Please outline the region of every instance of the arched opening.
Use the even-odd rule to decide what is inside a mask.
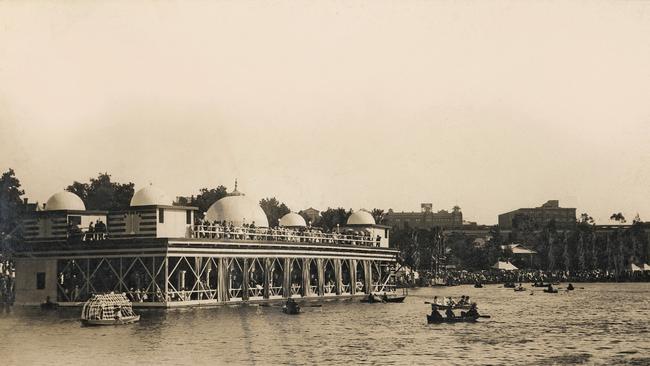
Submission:
[[[290,280],[290,292],[289,296],[294,297],[294,296],[298,297],[301,296],[303,279],[302,276],[302,267],[300,259],[294,258],[290,260],[291,265]]]
[[[316,295],[314,296],[320,295],[320,293],[318,283],[318,268],[317,261],[314,259],[310,259],[308,263],[309,263],[309,288],[310,290],[309,295]]]
[[[362,262],[357,262],[356,269],[356,293],[365,293],[367,292],[365,280],[365,274],[364,267]]]
[[[260,258],[249,259],[249,275],[248,292],[249,298],[262,298],[264,293],[264,267],[261,262]]]
[[[341,293],[343,293],[347,294],[351,293],[351,288],[350,284],[351,280],[351,275],[349,261],[347,260],[342,260],[341,263],[341,268],[342,286]]]
[[[329,295],[336,294],[336,286],[337,282],[336,279],[336,275],[333,261],[330,259],[326,259],[324,262],[324,294]]]
[[[228,273],[229,281],[228,279],[229,292],[228,292],[230,300],[241,300],[243,295],[243,259],[233,258],[228,261]]]
[[[282,297],[284,294],[283,290],[284,272],[283,266],[281,260],[277,258],[273,258],[269,270],[270,270],[269,277],[269,297]]]

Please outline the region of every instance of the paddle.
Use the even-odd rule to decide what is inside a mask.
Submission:
[[[479,315],[479,318],[488,318],[488,319],[492,317],[489,315]]]

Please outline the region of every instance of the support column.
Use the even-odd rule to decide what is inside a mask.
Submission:
[[[341,260],[337,258],[338,259],[334,259],[335,282],[336,290],[336,295],[341,295],[342,291],[341,292],[342,284],[342,275],[341,264]]]
[[[304,297],[309,296],[311,292],[310,283],[310,259],[306,258],[302,258],[302,277],[303,281],[302,286],[302,296]]]
[[[366,293],[369,294],[373,291],[372,283],[371,262],[367,260],[363,260],[363,266],[365,279],[366,289]]]
[[[270,287],[269,282],[271,278],[270,269],[271,271],[271,266],[270,264],[271,258],[264,258],[264,277],[263,294],[263,298],[268,299],[270,296]]]
[[[349,262],[350,282],[350,291],[351,295],[355,295],[356,293],[356,278],[357,280],[356,271],[356,267],[357,263],[355,259],[350,259]]]
[[[164,266],[164,279],[163,297],[165,305],[167,305],[170,299],[169,298],[169,257],[165,255],[163,264]],[[123,279],[122,268],[122,259],[120,259],[120,274]]]
[[[284,258],[283,261],[284,265],[283,266],[284,271],[283,274],[283,297],[287,298],[291,297],[291,273],[292,267],[291,258]]]
[[[324,262],[322,258],[317,258],[316,264],[317,262],[318,276],[318,290],[319,296],[324,296],[324,279],[325,281],[324,274]]]
[[[245,301],[249,300],[249,276],[250,278],[249,267],[250,263],[248,258],[243,258],[243,270],[242,291],[242,299]]]
[[[218,258],[218,301],[228,302],[230,298],[229,293],[229,269],[228,262],[227,258]]]

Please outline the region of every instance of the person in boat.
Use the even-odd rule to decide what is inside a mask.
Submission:
[[[570,282],[567,287],[567,290],[574,290],[574,287]]]
[[[447,318],[455,318],[455,315],[452,309],[452,304],[448,305],[447,304],[446,313]]]
[[[459,301],[458,300],[458,305],[464,305],[466,300],[465,299],[465,295],[461,295],[461,297]]]
[[[552,287],[552,283],[549,283],[547,289],[548,292],[553,292],[554,290],[553,285]]]
[[[289,297],[286,302],[286,307],[289,312],[297,312],[298,310],[298,305],[293,298]]]
[[[443,318],[442,314],[438,311],[438,306],[434,303],[435,304],[431,304],[432,311],[430,316],[434,319],[443,319]]]
[[[470,299],[470,297],[469,296],[465,296],[465,304],[471,304]]]
[[[476,303],[472,303],[470,309],[465,313],[465,317],[477,319],[479,316],[479,312],[478,314]]]
[[[386,292],[384,292],[382,297],[382,301],[386,302],[387,301],[389,300],[388,296]]]

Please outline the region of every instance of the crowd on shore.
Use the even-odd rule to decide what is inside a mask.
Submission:
[[[15,278],[7,274],[0,273],[0,304],[4,303],[11,304],[14,302],[14,294]]]
[[[522,270],[511,271],[495,270],[471,271],[459,270],[445,270],[440,272],[437,277],[431,274],[426,274],[422,276],[416,281],[409,281],[414,284],[427,286],[436,284],[441,285],[480,284],[525,283],[529,282],[534,283],[540,282],[544,283],[555,282],[646,282],[650,281],[650,271],[624,271],[617,274],[613,271],[599,270],[591,270],[570,272],[564,271]]]

